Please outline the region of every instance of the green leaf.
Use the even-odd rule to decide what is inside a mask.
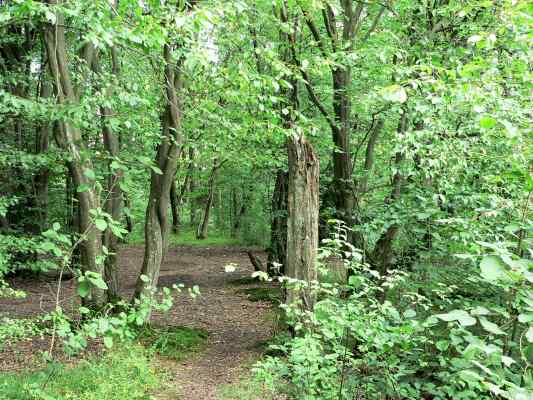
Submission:
[[[440,340],[435,343],[435,344],[438,350],[439,349],[441,351],[445,351],[447,350],[449,346],[449,342],[445,340]]]
[[[155,173],[159,175],[163,175],[163,173],[161,169],[159,167],[155,166],[150,166],[150,167]]]
[[[90,185],[86,184],[80,184],[77,188],[77,192],[80,193],[84,192],[90,189],[91,187]]]
[[[476,324],[476,319],[471,316],[466,311],[462,310],[454,310],[450,312],[445,314],[438,314],[434,316],[446,322],[457,321],[460,325],[465,326],[471,326]]]
[[[92,277],[92,276],[88,278],[91,284],[103,290],[107,290],[108,288],[108,287],[104,280],[100,277]]]
[[[497,121],[493,118],[488,116],[485,116],[481,118],[479,122],[481,128],[488,129],[492,128],[496,125]]]
[[[96,219],[94,222],[97,229],[101,231],[105,231],[106,230],[108,225],[106,221],[102,219]]]
[[[494,282],[500,280],[508,279],[505,266],[503,262],[499,257],[492,255],[483,258],[480,265],[481,271],[481,276],[485,279],[489,281]]]
[[[110,348],[113,347],[113,338],[109,336],[105,336],[103,340],[104,344],[106,348]]]
[[[525,335],[526,339],[531,343],[533,343],[533,327],[529,327],[529,328]]]
[[[84,298],[87,297],[90,291],[90,286],[88,282],[86,281],[83,281],[79,282],[77,290],[80,297]]]
[[[88,179],[95,180],[96,178],[95,172],[91,169],[86,169],[84,172],[84,174]]]
[[[518,316],[518,321],[522,323],[529,323],[533,321],[533,313],[526,313],[528,314],[523,313]]]
[[[485,318],[480,316],[479,320],[483,328],[487,331],[493,334],[498,335],[505,335],[506,333],[500,329],[497,325],[489,321]]]
[[[60,227],[60,224],[58,222],[54,222],[52,226],[53,230],[55,231],[59,231]]]
[[[407,93],[403,87],[399,85],[393,85],[386,87],[382,90],[382,94],[385,100],[393,102],[404,103],[406,102],[408,97]]]

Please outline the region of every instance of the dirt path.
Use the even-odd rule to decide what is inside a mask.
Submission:
[[[250,287],[250,285],[234,285],[240,278],[249,277],[253,270],[242,247],[216,247],[172,246],[161,269],[160,286],[170,286],[175,283],[183,283],[187,288],[198,284],[202,295],[193,300],[186,291],[180,294],[171,311],[165,315],[153,315],[153,323],[174,326],[185,326],[207,330],[209,334],[206,350],[179,363],[165,363],[165,367],[169,367],[175,387],[175,393],[166,395],[164,399],[205,400],[217,399],[217,387],[238,381],[243,369],[260,356],[260,343],[271,336],[272,325],[267,317],[271,304],[250,301],[243,295],[238,293],[239,289]],[[25,299],[11,300],[0,304],[0,315],[19,316],[35,315],[53,309],[53,283],[38,279],[32,280],[17,278],[11,282],[14,287],[27,291],[28,295]],[[121,249],[120,259],[122,291],[124,296],[130,296],[142,261],[143,249],[139,246],[126,246]],[[64,282],[62,306],[68,309],[74,306],[77,300],[74,281]],[[226,273],[223,266],[231,263],[236,264],[236,272]]]

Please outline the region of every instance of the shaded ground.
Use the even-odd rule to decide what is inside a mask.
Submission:
[[[168,399],[207,400],[216,399],[217,386],[238,382],[243,368],[260,355],[260,343],[269,338],[272,330],[272,324],[266,317],[271,304],[263,302],[250,302],[238,289],[255,286],[252,284],[235,286],[234,282],[254,272],[243,247],[216,247],[172,246],[161,269],[160,286],[170,286],[175,283],[183,283],[187,288],[198,284],[202,295],[193,300],[185,290],[180,295],[171,311],[165,315],[153,315],[153,322],[158,325],[183,326],[205,329],[209,334],[205,351],[177,363],[167,360],[161,360],[158,365],[168,371],[171,379],[176,384],[170,386],[162,398]],[[27,292],[28,296],[24,299],[3,300],[0,304],[0,316],[18,317],[33,316],[53,309],[56,283],[42,278],[14,278],[11,282],[13,287]],[[47,349],[49,340],[45,338],[18,343],[15,349],[0,350],[0,370],[29,368],[39,351]],[[142,246],[126,246],[121,249],[120,259],[122,289],[124,297],[131,295],[142,260]],[[68,310],[76,305],[75,281],[63,282],[61,305]],[[230,263],[238,265],[235,272],[225,273],[224,266]]]

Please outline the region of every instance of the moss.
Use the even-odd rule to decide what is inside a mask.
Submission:
[[[248,288],[239,290],[238,292],[246,295],[250,301],[255,302],[259,301],[263,301],[270,302],[274,304],[279,304],[282,300],[282,293],[280,288],[276,287],[257,287],[253,288]]]
[[[181,360],[189,354],[201,351],[205,346],[208,336],[208,332],[204,330],[180,326],[174,327],[161,327],[149,326],[143,328],[139,335],[140,342],[149,349],[161,356],[177,361]]]

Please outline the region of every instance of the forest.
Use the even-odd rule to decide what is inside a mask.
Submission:
[[[533,1],[517,0],[0,0],[0,400],[533,400]]]

